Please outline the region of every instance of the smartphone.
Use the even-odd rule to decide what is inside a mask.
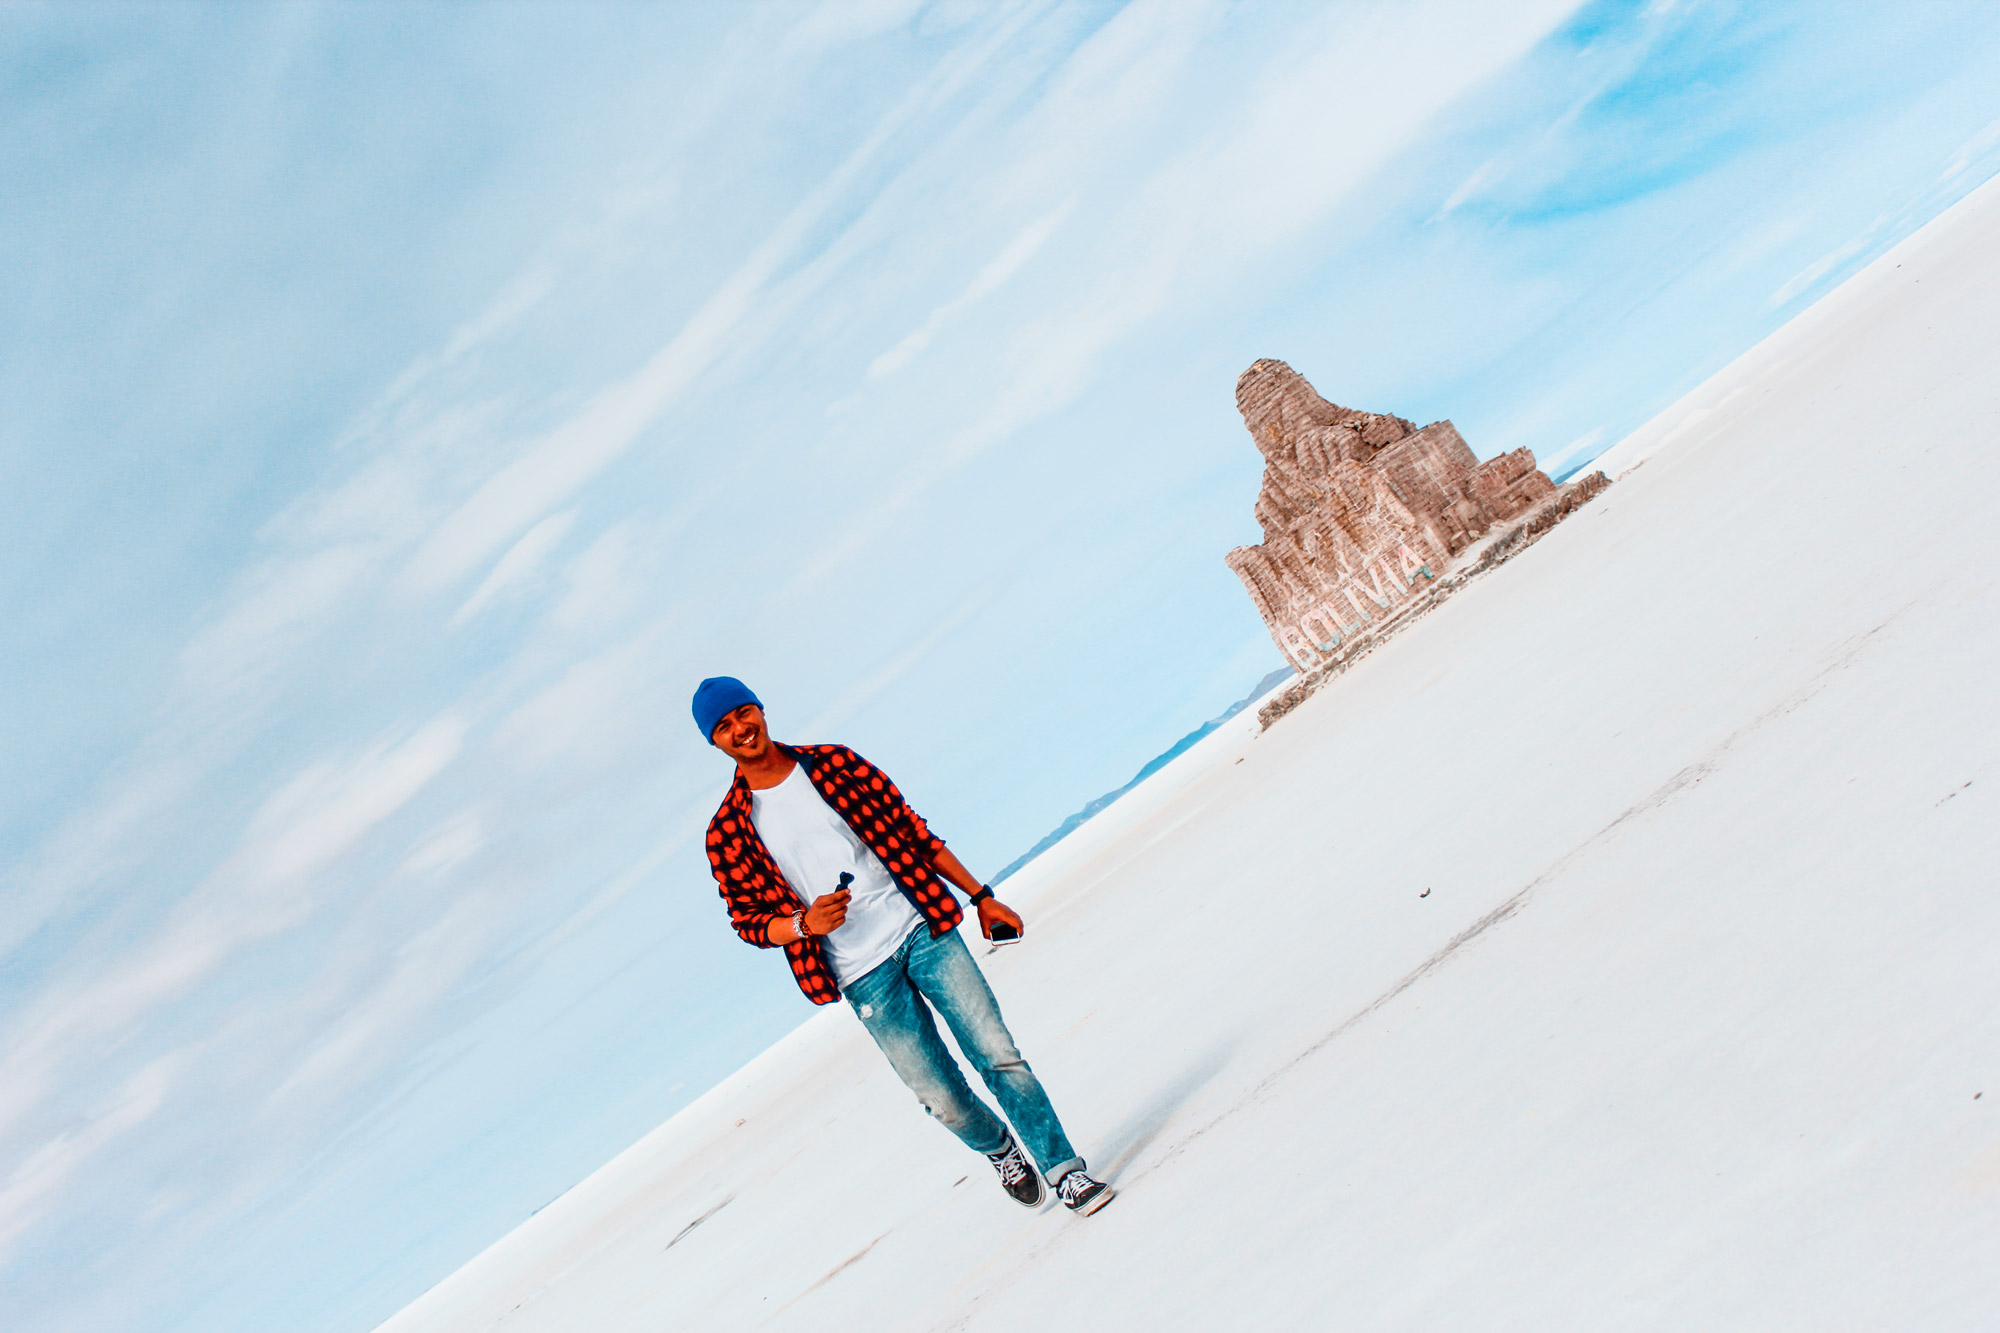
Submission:
[[[1021,933],[1008,923],[1002,922],[995,922],[991,928],[989,939],[993,945],[998,946],[1011,944],[1019,942],[1022,937]]]

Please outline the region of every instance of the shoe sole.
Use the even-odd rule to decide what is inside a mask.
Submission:
[[[1107,1184],[1103,1190],[1082,1206],[1070,1209],[1073,1215],[1089,1217],[1104,1207],[1116,1197],[1116,1191]]]

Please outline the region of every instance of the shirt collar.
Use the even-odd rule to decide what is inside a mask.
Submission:
[[[728,799],[733,804],[748,810],[752,801],[751,790],[740,768],[735,771]],[[801,750],[784,743],[773,741],[775,748],[806,770],[809,780],[812,776],[813,770],[809,757]]]

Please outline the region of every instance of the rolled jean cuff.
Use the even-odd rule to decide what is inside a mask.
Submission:
[[[1065,1176],[1073,1170],[1083,1169],[1086,1165],[1084,1159],[1079,1156],[1070,1158],[1047,1169],[1044,1173],[1045,1180],[1052,1186],[1058,1183]]]

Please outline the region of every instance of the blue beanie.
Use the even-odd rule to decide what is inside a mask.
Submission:
[[[704,738],[712,744],[714,731],[726,715],[743,705],[752,704],[762,707],[761,700],[741,681],[733,677],[721,676],[703,680],[694,693],[692,705],[694,719]]]

